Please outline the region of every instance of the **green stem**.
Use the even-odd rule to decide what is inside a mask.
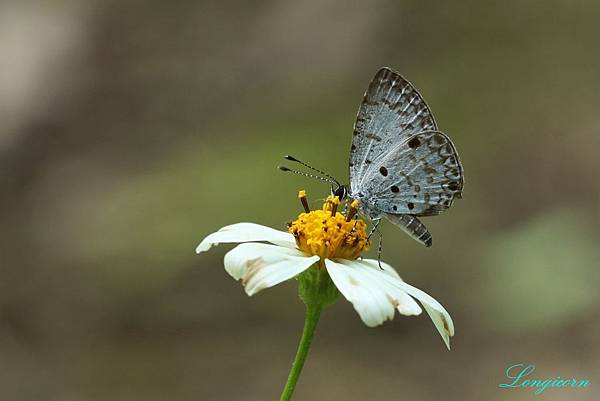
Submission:
[[[289,401],[292,396],[308,353],[323,306],[319,303],[309,303],[307,306],[304,326],[302,335],[294,361],[285,386],[280,398],[280,401]]]

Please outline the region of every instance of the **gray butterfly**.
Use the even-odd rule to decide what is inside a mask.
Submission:
[[[393,70],[384,67],[379,70],[369,85],[359,109],[354,128],[349,162],[350,178],[350,189],[348,195],[360,202],[360,211],[378,224],[382,216],[401,228],[413,238],[427,246],[432,245],[432,236],[417,216],[430,216],[440,214],[451,206],[455,198],[461,198],[464,180],[462,167],[454,145],[446,135],[438,130],[432,113],[422,97],[410,83]]]
[[[350,189],[328,174],[290,155],[284,158],[298,163],[320,174],[316,175],[295,170],[280,165],[281,170],[323,180],[332,183],[332,194],[343,200],[348,196],[359,201],[361,213],[374,221],[373,233],[384,216],[416,240],[428,246],[432,246],[432,236],[418,217],[440,214],[451,206],[455,198],[461,198],[464,178],[458,155],[450,139],[443,133],[439,131],[431,111],[417,90],[399,74],[385,67],[377,72],[364,95],[354,126],[349,165],[350,175]]]

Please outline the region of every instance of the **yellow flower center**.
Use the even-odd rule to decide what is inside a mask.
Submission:
[[[312,255],[319,255],[321,259],[330,258],[357,259],[363,251],[368,250],[369,241],[366,231],[366,223],[362,220],[353,218],[356,214],[359,202],[353,201],[346,215],[337,211],[340,202],[339,198],[330,196],[326,200],[321,210],[309,211],[305,191],[300,191],[299,196],[306,212],[299,215],[297,219],[288,225],[290,233],[294,235],[298,247],[303,251]]]

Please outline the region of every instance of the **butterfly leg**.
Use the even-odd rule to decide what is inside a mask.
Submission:
[[[380,269],[383,270],[384,270],[381,264],[382,245],[382,240],[383,236],[381,232],[378,229],[377,231],[379,235],[378,254],[378,264]]]
[[[371,240],[370,239],[371,237],[375,231],[378,231],[378,225],[380,224],[381,218],[379,218],[374,220],[374,225],[369,234],[367,239]]]
[[[368,237],[370,239],[373,233],[377,232],[379,237],[378,248],[378,264],[380,269],[383,270],[382,266],[381,265],[382,243],[382,238],[383,236],[381,232],[378,228],[379,222],[380,224],[381,219],[377,219],[375,222],[373,227]]]

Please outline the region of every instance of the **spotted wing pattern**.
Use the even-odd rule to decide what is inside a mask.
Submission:
[[[411,137],[423,131],[437,129],[433,115],[422,97],[412,85],[397,73],[385,67],[378,71],[369,86],[365,94],[358,113],[354,128],[350,156],[350,177],[351,193],[358,193],[365,185],[367,174],[376,158],[387,153],[400,142],[406,142]]]
[[[364,174],[361,190],[365,195],[365,200],[372,208],[382,212],[394,214],[407,214],[419,216],[437,215],[450,207],[456,197],[460,197],[463,186],[463,171],[456,151],[450,139],[444,134],[438,131],[425,131],[407,137],[386,152],[374,159]]]

